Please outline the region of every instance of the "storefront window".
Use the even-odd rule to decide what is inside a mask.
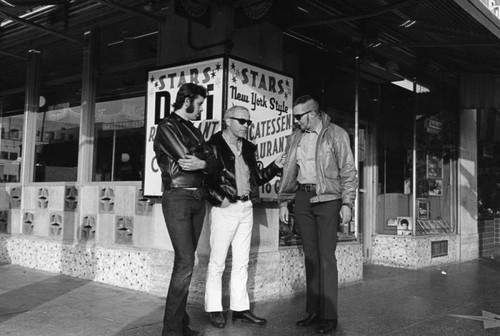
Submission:
[[[22,135],[24,120],[24,95],[21,93],[4,97],[0,102],[0,123],[1,127],[0,140],[0,182],[20,182],[20,175],[22,143]]]
[[[456,192],[453,186],[453,177],[456,173],[452,164],[456,161],[456,114],[453,104],[447,106],[435,93],[415,93],[394,87],[386,87],[385,92],[386,103],[382,112],[383,116],[379,121],[378,151],[379,155],[379,192],[377,198],[377,233],[403,235],[415,235],[444,234],[454,232],[453,202]],[[416,157],[415,172],[413,162]]]
[[[93,181],[141,181],[144,168],[145,138],[145,102],[147,82],[147,71],[156,65],[157,58],[158,28],[153,20],[149,21],[139,20],[135,17],[131,17],[128,21],[122,23],[132,29],[102,31],[100,42],[99,68],[107,70],[98,79],[96,95],[95,118],[95,128]]]
[[[81,109],[80,102],[80,81],[70,83],[61,86],[46,88],[41,92],[41,100],[36,125],[35,168],[35,182],[65,181],[77,181],[78,147]]]
[[[478,133],[477,131],[478,143],[477,159],[478,161],[478,214],[480,219],[486,219],[494,217],[500,217],[500,110],[496,109],[480,109],[478,112]]]
[[[144,118],[145,100],[144,96],[136,97],[97,103],[96,106],[96,113],[95,128],[96,146],[94,176],[94,181],[138,181],[142,180],[142,176],[144,157]]]
[[[73,41],[59,39],[49,44],[45,44],[39,51],[41,60],[39,81],[40,85],[40,100],[36,123],[34,163],[34,182],[72,182],[77,180],[78,153],[79,149],[78,145],[80,124],[83,46]]]

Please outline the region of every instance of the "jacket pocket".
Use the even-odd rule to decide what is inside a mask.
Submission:
[[[331,179],[339,179],[339,174],[337,162],[332,149],[332,152],[326,153],[323,155],[323,159],[324,174],[326,178]]]

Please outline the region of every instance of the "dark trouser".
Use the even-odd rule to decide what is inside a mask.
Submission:
[[[206,211],[204,194],[202,189],[194,190],[188,190],[180,188],[172,188],[172,189],[164,191],[162,201],[162,208],[166,224],[172,243],[175,255],[174,263],[168,292],[166,300],[164,319],[163,336],[183,336],[183,330],[189,325],[190,320],[186,310],[186,306],[188,295],[195,259],[195,252],[201,232]]]
[[[296,195],[295,206],[295,219],[302,238],[305,258],[307,293],[306,311],[310,314],[314,313],[319,314],[321,318],[328,319],[338,319],[338,313],[337,306],[338,304],[338,276],[337,263],[335,254],[337,237],[337,227],[339,220],[339,215],[341,204],[341,200],[337,200],[317,203],[310,203],[310,198],[316,195],[314,192],[307,192],[299,190]]]

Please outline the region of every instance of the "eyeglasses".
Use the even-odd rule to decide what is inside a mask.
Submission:
[[[315,110],[311,110],[307,111],[301,114],[294,114],[293,117],[294,117],[296,121],[300,121],[303,116],[309,113],[314,111]]]
[[[252,120],[240,118],[229,117],[229,119],[237,120],[238,121],[240,125],[244,125],[246,122],[247,126],[250,126],[252,124]]]

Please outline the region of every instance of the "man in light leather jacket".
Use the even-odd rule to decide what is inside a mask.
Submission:
[[[300,127],[291,135],[286,152],[287,160],[284,166],[278,197],[280,204],[280,220],[287,223],[289,218],[288,202],[295,200],[295,221],[302,236],[305,259],[307,294],[306,311],[309,315],[296,323],[300,326],[317,326],[316,333],[328,334],[336,330],[338,315],[337,309],[338,281],[337,261],[335,256],[337,228],[340,216],[347,224],[351,219],[351,210],[356,196],[357,174],[348,135],[345,130],[331,122],[329,116],[320,111],[317,101],[312,96],[302,96],[295,100],[292,114]]]
[[[162,208],[168,232],[174,249],[175,259],[166,301],[162,336],[176,336],[201,335],[189,327],[190,319],[185,308],[195,260],[195,252],[201,232],[206,210],[204,188],[205,177],[215,169],[215,159],[205,142],[202,134],[191,122],[197,120],[202,110],[202,105],[206,95],[205,87],[190,83],[181,86],[177,94],[176,100],[173,106],[175,110],[158,124],[154,144],[157,162],[161,170],[163,186]]]
[[[223,328],[226,323],[222,305],[222,276],[229,247],[232,246],[232,263],[230,283],[230,310],[232,310],[232,321],[239,320],[263,326],[267,320],[255,316],[250,310],[249,299],[247,291],[248,266],[253,222],[253,202],[257,201],[259,197],[258,186],[267,182],[277,175],[281,170],[283,160],[281,155],[273,162],[260,172],[258,168],[255,154],[257,147],[246,139],[248,128],[251,124],[249,111],[243,106],[234,106],[227,110],[224,117],[224,130],[213,135],[208,143],[216,157],[217,167],[215,174],[211,175],[207,187],[207,199],[213,206],[211,212],[211,221],[210,242],[211,250],[208,268],[205,295],[205,309],[209,315],[210,323],[219,328]]]

